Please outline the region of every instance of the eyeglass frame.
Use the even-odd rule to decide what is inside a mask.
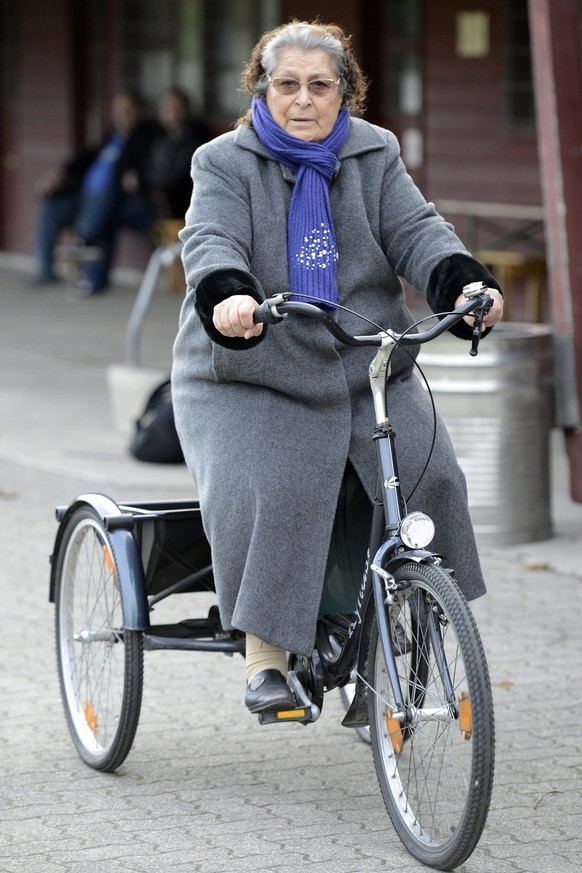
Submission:
[[[341,76],[335,80],[325,77],[316,77],[306,82],[301,82],[291,76],[281,76],[273,77],[269,74],[265,74],[268,83],[272,85],[277,92],[283,96],[294,96],[299,93],[302,87],[306,87],[310,96],[321,97],[328,97],[328,94],[314,94],[309,86],[314,82],[319,82],[332,83],[334,87],[329,88],[331,94],[339,89],[341,81]],[[278,90],[277,86],[274,84],[276,80],[285,80],[295,82],[298,86],[297,90],[285,94]]]

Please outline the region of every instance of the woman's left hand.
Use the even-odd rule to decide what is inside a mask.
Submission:
[[[498,290],[488,287],[485,292],[493,298],[493,304],[486,315],[483,320],[483,328],[491,327],[500,321],[503,316],[503,298]],[[455,300],[455,307],[459,306],[468,299],[462,294]],[[464,319],[469,325],[473,326],[474,320],[472,316],[465,316]]]

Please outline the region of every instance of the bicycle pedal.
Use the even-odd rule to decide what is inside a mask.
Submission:
[[[261,713],[257,713],[260,725],[289,722],[298,722],[305,724],[315,722],[320,716],[320,708],[310,700],[296,672],[290,670],[286,678],[298,705],[292,709]]]
[[[263,725],[279,723],[294,722],[299,722],[303,724],[307,724],[316,721],[319,717],[320,712],[318,707],[313,705],[298,707],[294,709],[260,713],[258,715],[259,724]]]

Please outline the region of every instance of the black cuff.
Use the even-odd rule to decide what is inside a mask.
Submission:
[[[499,284],[484,266],[478,261],[467,254],[458,253],[445,258],[433,268],[429,281],[426,294],[428,302],[433,312],[448,312],[453,309],[457,298],[462,292],[463,287],[471,282],[482,281],[489,287],[493,288],[503,293]],[[472,339],[472,327],[462,320],[449,329],[451,334],[464,339]],[[481,336],[487,335],[493,328],[487,328]]]
[[[242,337],[226,337],[216,329],[212,319],[215,305],[236,294],[242,294],[252,296],[260,305],[265,299],[265,295],[260,284],[252,274],[246,271],[233,268],[225,268],[214,271],[203,278],[197,286],[195,300],[195,308],[206,332],[213,341],[222,346],[232,350],[242,350],[252,348],[262,341],[266,335],[267,325],[264,325],[262,333],[247,340]]]

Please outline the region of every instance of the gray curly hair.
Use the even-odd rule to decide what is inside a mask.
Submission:
[[[355,113],[364,113],[367,81],[353,54],[350,43],[350,39],[338,25],[294,20],[287,24],[282,25],[264,34],[254,48],[249,61],[244,70],[242,80],[244,90],[252,96],[264,97],[269,84],[268,76],[275,70],[280,52],[290,48],[305,52],[323,50],[329,55],[336,75],[340,80],[339,88],[342,95],[342,104]],[[250,115],[248,111],[236,124],[250,123]]]

